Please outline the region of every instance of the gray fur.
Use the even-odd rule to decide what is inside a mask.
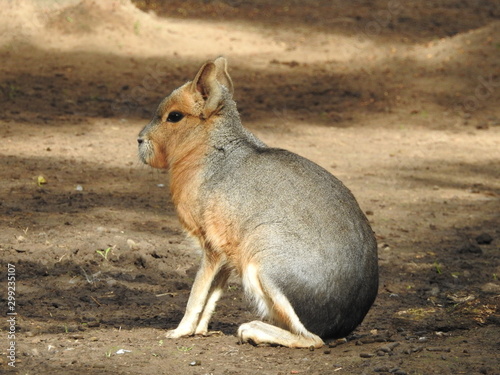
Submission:
[[[210,162],[206,170],[205,198],[208,202],[212,192],[228,191],[229,206],[233,208],[235,216],[244,214],[246,219],[247,236],[253,236],[257,254],[261,256],[261,273],[279,287],[288,298],[305,327],[322,338],[343,337],[353,330],[363,319],[376,297],[378,284],[377,248],[375,238],[367,220],[350,191],[336,178],[318,165],[300,156],[285,150],[267,147],[253,135],[242,131],[241,123],[236,120],[235,114],[222,114],[221,119],[232,118],[232,122],[221,121],[220,132],[214,133],[213,144],[218,146],[207,157]],[[252,228],[263,228],[267,229],[254,235]],[[233,104],[225,108],[234,112]],[[238,134],[234,138],[227,134]]]

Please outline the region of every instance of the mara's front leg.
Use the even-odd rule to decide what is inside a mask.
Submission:
[[[200,335],[207,336],[209,332],[208,331],[208,326],[215,309],[217,301],[218,301],[223,293],[224,289],[226,285],[231,272],[230,267],[222,266],[216,276],[212,284],[212,287],[209,293],[208,298],[198,323],[197,327],[195,331],[195,335]]]
[[[177,338],[185,336],[190,336],[196,333],[204,334],[204,325],[208,326],[208,321],[213,312],[216,301],[221,294],[220,277],[217,277],[221,269],[223,263],[220,257],[210,257],[204,254],[202,262],[194,281],[186,308],[185,314],[177,328],[166,332],[166,338]],[[228,278],[222,278],[225,282]],[[210,310],[205,313],[206,309]],[[214,282],[217,276],[216,282]]]

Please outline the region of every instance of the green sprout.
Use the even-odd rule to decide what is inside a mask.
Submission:
[[[438,261],[434,262],[434,266],[436,271],[436,273],[441,274],[442,274],[442,270],[440,265],[436,262]]]
[[[102,250],[96,250],[96,254],[97,253],[102,256],[105,260],[108,260],[108,256],[109,252],[113,249],[110,247],[106,248],[108,249]]]

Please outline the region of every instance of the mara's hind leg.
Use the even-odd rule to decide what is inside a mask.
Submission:
[[[319,348],[325,344],[320,337],[311,333],[307,337],[303,334],[295,334],[286,330],[261,321],[251,321],[253,322],[242,324],[237,331],[241,342],[250,342],[256,344],[264,344],[279,345],[294,348],[308,348],[312,347]]]
[[[322,347],[324,343],[320,337],[308,331],[300,321],[293,308],[286,296],[268,280],[263,276],[259,274],[258,266],[251,264],[247,266],[243,276],[243,283],[247,293],[254,300],[261,315],[270,319],[273,325],[259,321],[255,321],[241,325],[238,330],[238,336],[242,342],[251,342],[257,344],[267,344],[278,345],[297,348],[308,348],[312,346],[316,348]]]

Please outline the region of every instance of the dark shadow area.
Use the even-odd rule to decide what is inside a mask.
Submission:
[[[107,210],[112,209],[129,212],[167,216],[173,219],[175,215],[168,193],[168,189],[155,188],[159,184],[167,184],[168,180],[165,174],[161,175],[156,171],[138,167],[124,168],[111,168],[104,165],[79,160],[63,159],[46,157],[26,158],[0,155],[0,163],[9,167],[13,183],[0,207],[0,212],[14,222],[17,218],[26,219],[26,213],[35,214],[30,217],[59,215],[61,222],[71,220],[71,215],[89,213],[96,208]],[[36,175],[38,171],[43,171],[50,180],[50,184],[38,186],[36,180],[27,180],[27,176]],[[81,192],[74,189],[77,185],[86,186]],[[159,228],[151,228],[152,231]],[[135,225],[133,229],[138,229]]]
[[[281,62],[270,59],[267,70],[242,68],[235,62],[229,67],[236,89],[235,96],[243,121],[263,127],[270,118],[289,118],[290,127],[307,121],[328,126],[350,126],[357,115],[382,114],[403,110],[409,116],[420,111],[428,105],[439,105],[443,112],[456,113],[473,109],[475,117],[483,111],[491,111],[495,108],[496,88],[499,77],[495,72],[481,71],[479,67],[483,57],[467,55],[456,59],[467,59],[467,64],[455,64],[445,68],[445,64],[431,65],[424,61],[388,57],[379,61],[371,67],[348,73],[342,71],[338,62],[306,64]],[[192,78],[202,62],[191,59],[159,59],[148,58],[140,60],[91,52],[47,52],[39,50],[35,45],[18,50],[17,56],[5,50],[0,54],[4,59],[18,58],[29,53],[31,59],[25,60],[23,71],[11,72],[6,70],[0,79],[0,120],[31,123],[49,127],[70,122],[77,124],[87,117],[105,118],[109,117],[133,119],[145,124],[151,117],[159,102],[174,89]],[[433,81],[437,84],[442,78],[444,83],[437,88],[422,83]],[[447,69],[444,77],[440,73],[442,69]],[[99,71],[87,68],[99,66]],[[492,83],[486,88],[483,81]],[[496,50],[492,44],[492,54]]]
[[[185,1],[177,0],[165,2],[160,0],[132,0],[137,7],[145,11],[153,11],[160,16],[170,18],[240,22],[263,26],[270,29],[281,28],[299,31],[303,28],[320,32],[335,33],[383,42],[394,40],[424,41],[451,36],[484,26],[488,21],[500,18],[500,4],[486,0],[476,1],[472,0],[462,1],[423,1],[415,2],[378,0],[374,1],[362,0],[349,1],[345,0],[309,0],[305,2],[294,0],[277,1],[261,0],[256,1],[244,0],[191,0]],[[460,23],[456,22],[457,18],[461,19]]]
[[[19,333],[24,334],[29,331],[36,333],[68,334],[95,329],[109,329],[118,328],[126,330],[141,328],[173,329],[177,326],[183,316],[192,283],[197,267],[190,268],[187,275],[180,275],[172,269],[167,273],[158,267],[160,263],[171,264],[175,261],[170,254],[155,256],[155,262],[144,263],[141,259],[143,255],[131,253],[108,261],[101,259],[86,261],[75,256],[73,260],[66,260],[50,265],[28,260],[15,261],[18,286],[18,297],[17,310],[24,319],[36,319],[40,325],[36,328],[21,324],[17,328]],[[233,335],[244,316],[251,316],[249,306],[239,285],[231,283],[219,303],[219,309],[225,312],[212,321],[209,329],[221,331],[228,335]],[[6,304],[7,300],[2,296],[0,303]]]
[[[463,191],[467,191],[473,194],[477,194],[497,200],[500,208],[500,200],[497,199],[500,197],[500,187],[497,185],[500,178],[500,169],[496,160],[492,160],[487,163],[457,162],[442,159],[444,160],[435,160],[428,165],[423,165],[419,168],[405,169],[400,169],[398,172],[403,180],[410,182],[414,186],[432,186],[436,188],[450,189],[458,189]]]

